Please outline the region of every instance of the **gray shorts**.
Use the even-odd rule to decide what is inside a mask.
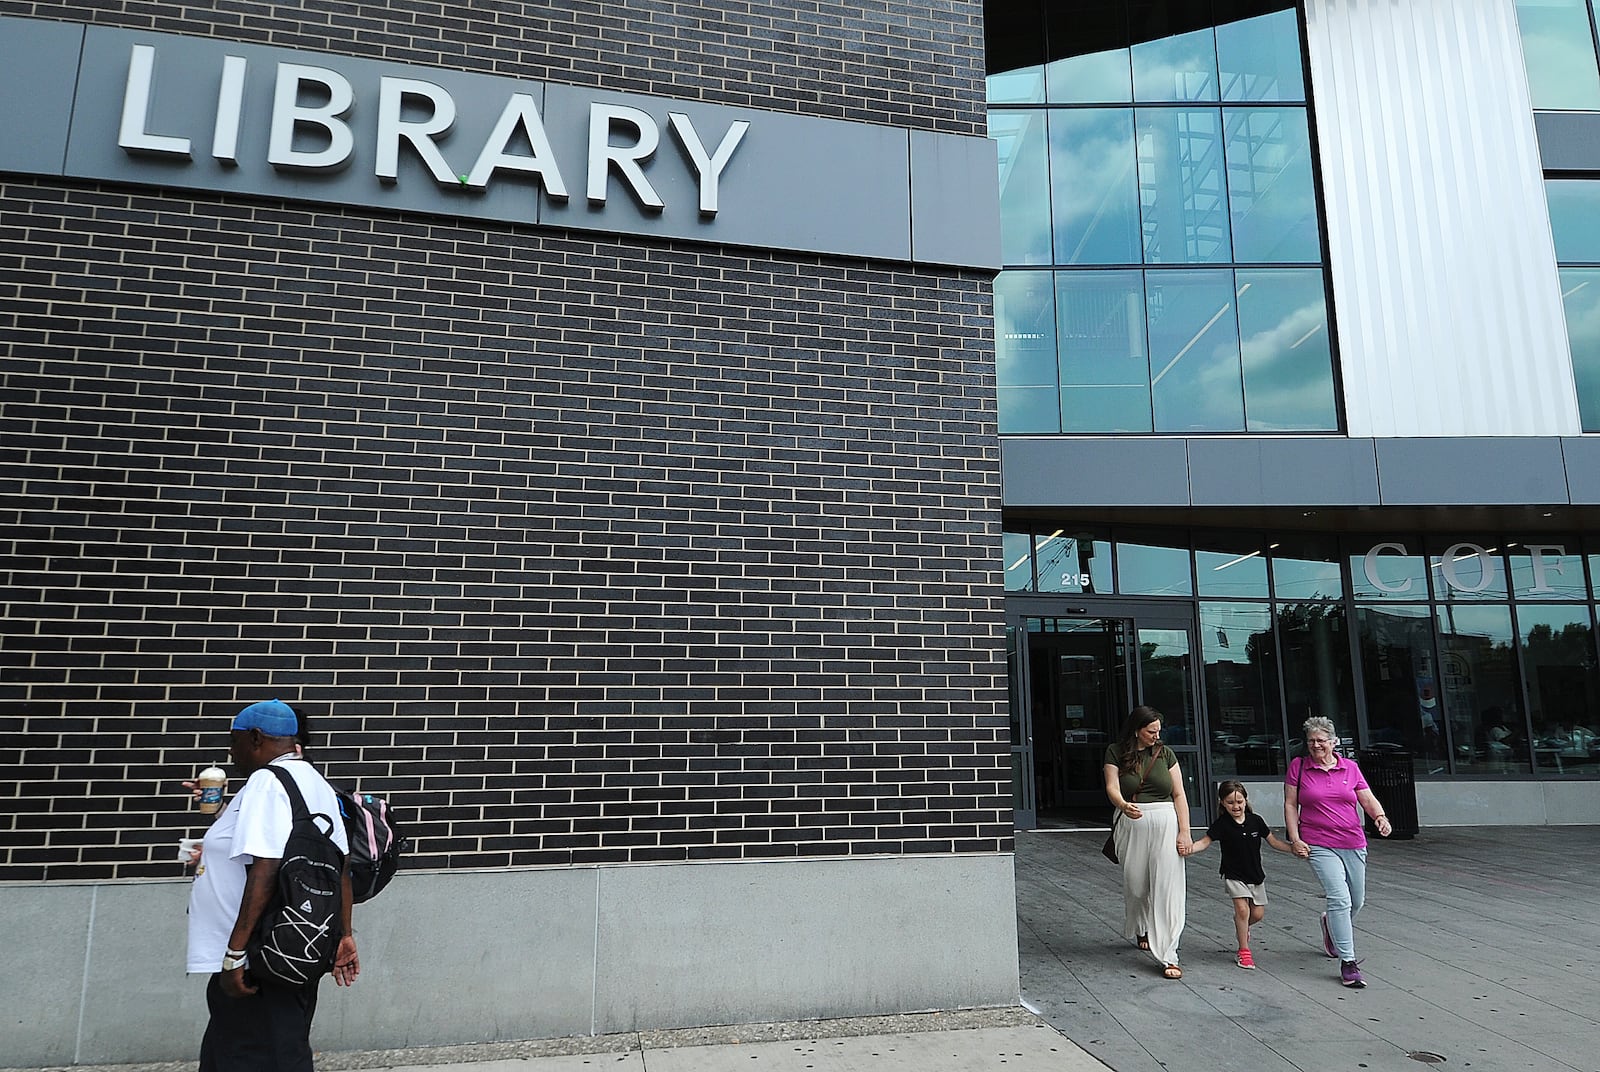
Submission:
[[[1225,879],[1225,888],[1229,897],[1235,899],[1250,899],[1254,905],[1264,906],[1268,904],[1264,884],[1251,884],[1232,879]]]

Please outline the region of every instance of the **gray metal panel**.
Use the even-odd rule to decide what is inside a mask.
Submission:
[[[0,171],[53,175],[62,174],[84,28],[71,24],[0,16]]]
[[[667,207],[659,211],[644,210],[615,175],[608,181],[609,199],[602,210],[585,198],[587,171],[578,166],[566,177],[572,196],[564,205],[544,198],[539,222],[559,226],[782,249],[903,260],[911,258],[908,132],[900,129],[553,85],[547,88],[546,127],[558,159],[581,165],[587,161],[589,102],[623,105],[649,113],[661,129],[661,142],[644,173]],[[700,216],[694,175],[668,129],[668,111],[687,114],[709,151],[734,121],[743,119],[751,124],[722,175],[719,213],[713,218]]]
[[[1535,114],[1534,119],[1542,166],[1548,170],[1600,170],[1600,113],[1552,113],[1540,112]]]
[[[1600,438],[1579,437],[1561,439],[1561,446],[1565,464],[1569,501],[1575,504],[1600,504]]]
[[[918,261],[1000,269],[1001,264],[997,144],[989,138],[963,138],[913,130],[911,137],[912,256]]]
[[[1264,439],[1188,439],[1189,476],[1192,502],[1196,505],[1232,506],[1377,505],[1380,500],[1375,446],[1372,440],[1332,437]]]
[[[1009,507],[1049,506],[1189,506],[1188,460],[1183,439],[1133,437],[1097,439],[1053,438],[1001,439],[1001,460],[1004,504]]]
[[[1568,493],[1561,446],[1559,438],[1495,437],[1421,439],[1380,439],[1376,441],[1382,505],[1514,505],[1567,503]]]

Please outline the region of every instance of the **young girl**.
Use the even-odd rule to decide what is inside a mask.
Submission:
[[[1263,838],[1273,849],[1292,854],[1293,848],[1271,832],[1270,827],[1250,808],[1246,788],[1239,781],[1224,781],[1219,785],[1218,796],[1223,813],[1211,824],[1205,836],[1193,842],[1190,854],[1201,852],[1215,841],[1222,846],[1221,872],[1228,895],[1234,904],[1234,920],[1238,945],[1236,962],[1240,968],[1253,969],[1255,965],[1249,943],[1249,928],[1263,919],[1267,902],[1260,848]]]

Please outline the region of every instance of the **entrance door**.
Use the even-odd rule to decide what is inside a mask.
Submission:
[[[1041,826],[1105,825],[1110,816],[1102,782],[1105,750],[1117,737],[1129,710],[1142,703],[1156,707],[1163,715],[1163,737],[1179,756],[1189,787],[1200,785],[1201,738],[1195,674],[1193,631],[1189,608],[1156,606],[1102,615],[1020,616],[1009,631],[1015,823],[1019,829]],[[1190,789],[1193,822],[1201,822],[1206,811],[1203,795]]]

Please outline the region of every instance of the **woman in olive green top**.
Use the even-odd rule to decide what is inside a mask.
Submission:
[[[1189,814],[1181,770],[1174,752],[1160,741],[1161,714],[1153,708],[1141,705],[1131,712],[1119,740],[1106,750],[1104,770],[1106,794],[1117,810],[1113,820],[1113,835],[1123,874],[1126,935],[1161,963],[1166,979],[1182,978],[1177,952],[1186,912],[1186,884],[1183,857],[1191,846]]]

